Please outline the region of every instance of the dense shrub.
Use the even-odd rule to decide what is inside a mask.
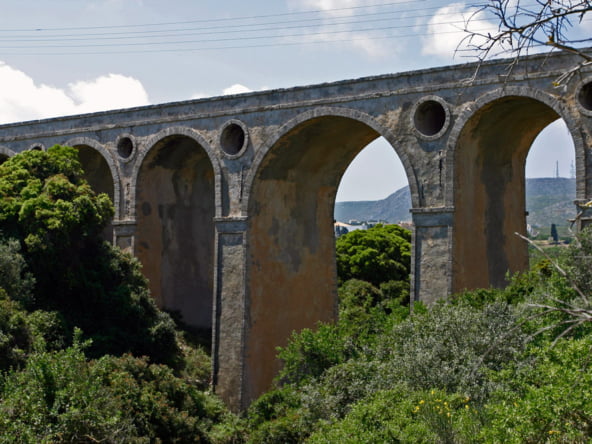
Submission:
[[[137,436],[149,438],[150,442],[177,442],[181,443],[202,442],[209,442],[209,431],[215,423],[219,423],[226,411],[221,401],[201,390],[199,386],[175,376],[171,368],[163,365],[149,364],[146,359],[132,357],[128,355],[118,358],[104,357],[92,365],[93,373],[118,401],[120,410],[134,426]]]
[[[33,346],[34,336],[29,325],[28,315],[25,311],[21,309],[19,304],[9,299],[4,291],[0,289],[0,370],[4,371],[9,369],[19,367],[24,364],[27,356]]]
[[[59,352],[44,352],[35,354],[30,357],[24,370],[12,373],[4,378],[0,410],[0,443],[82,442],[104,441],[111,442],[123,442],[129,437],[135,436],[134,426],[111,393],[92,372],[78,343],[76,341],[73,347]]]
[[[283,367],[278,378],[284,383],[301,384],[319,377],[327,369],[337,364],[345,361],[348,357],[348,353],[345,342],[346,338],[341,335],[337,326],[333,324],[324,324],[320,323],[315,331],[306,328],[299,333],[294,332],[291,337],[287,346],[279,349],[278,356],[283,362]]]
[[[532,347],[526,358],[533,362],[532,366],[511,367],[497,375],[510,389],[495,392],[486,406],[487,419],[480,434],[481,441],[488,442],[523,443],[527,442],[588,443],[592,434],[592,374],[590,367],[590,352],[592,348],[592,338],[588,337],[584,339],[562,339],[554,346]]]
[[[220,423],[226,412],[221,402],[187,381],[174,376],[172,369],[162,365],[150,364],[144,359],[125,356],[118,358],[106,356],[97,361],[87,361],[79,341],[75,340],[73,346],[62,351],[33,353],[23,370],[6,375],[3,379],[0,400],[0,442],[12,443],[69,442],[210,442],[209,433],[214,423]]]
[[[136,355],[149,355],[154,361],[178,366],[180,357],[174,330],[174,324],[168,315],[158,310],[148,291],[146,281],[142,275],[138,261],[102,241],[99,235],[113,214],[112,204],[105,194],[95,194],[84,179],[81,166],[74,148],[55,146],[46,151],[28,151],[12,157],[0,166],[0,232],[9,239],[1,246],[11,259],[0,260],[0,282],[13,298],[22,302],[25,309],[59,312],[70,338],[75,327],[80,327],[86,337],[93,339],[89,354],[96,357],[109,353],[118,354],[130,352]],[[22,248],[22,255],[37,284],[33,288],[31,276],[24,271],[23,264],[18,261],[18,242]]]
[[[15,239],[6,239],[4,242],[0,241],[0,288],[4,289],[9,297],[13,300],[26,305],[32,303],[33,292],[35,280],[32,274],[27,271],[26,261],[22,255],[20,243]]]
[[[410,387],[417,390],[439,389],[451,392],[458,392],[479,399],[485,398],[492,388],[487,377],[489,371],[501,369],[505,363],[514,361],[523,348],[527,339],[520,329],[515,329],[516,319],[510,306],[504,303],[489,304],[482,309],[476,309],[466,305],[441,303],[434,306],[424,314],[415,316],[397,325],[380,339],[375,355],[376,359],[389,362],[382,377],[395,381],[406,381]]]
[[[355,405],[345,418],[336,422],[322,424],[306,443],[390,443],[390,442],[414,444],[419,443],[475,443],[475,433],[480,428],[480,415],[468,398],[435,390],[427,391],[414,391],[404,385],[398,385],[390,389],[379,391]]]

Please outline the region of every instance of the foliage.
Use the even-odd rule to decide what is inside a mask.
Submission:
[[[487,377],[489,372],[501,369],[506,362],[512,362],[524,346],[525,336],[519,329],[513,329],[516,319],[510,306],[504,303],[487,304],[483,309],[477,309],[461,304],[437,304],[424,314],[415,316],[397,325],[379,341],[379,346],[375,353],[376,358],[389,363],[381,377],[393,381],[405,381],[412,388],[418,390],[437,389],[460,393],[476,399],[484,399],[493,387]]]
[[[30,350],[26,358],[21,360],[22,370],[13,369],[0,379],[0,442],[140,442],[211,442],[214,426],[229,415],[220,401],[203,390],[204,381],[191,378],[180,378],[175,376],[172,369],[163,365],[149,364],[146,358],[134,358],[129,355],[118,357],[105,356],[96,361],[87,361],[83,351],[90,343],[80,344],[80,334],[79,330],[73,346],[64,350],[44,351]],[[209,363],[196,350],[192,349],[192,364],[198,366],[188,373],[195,375],[209,373]],[[20,309],[18,313],[26,318],[27,313]],[[1,315],[8,312],[1,307]],[[13,347],[13,354],[20,349]],[[7,330],[0,324],[1,331]]]
[[[108,196],[104,194],[96,195],[83,177],[83,171],[74,148],[55,146],[45,151],[28,151],[10,158],[0,166],[0,222],[4,235],[21,240],[26,248],[26,252],[38,261],[50,259],[64,260],[62,254],[66,252],[76,253],[82,241],[97,239],[100,232],[113,215],[113,209]],[[37,275],[35,267],[32,272]],[[35,265],[41,265],[34,261]]]
[[[35,284],[35,280],[33,276],[26,268],[26,262],[20,251],[21,250],[19,242],[15,239],[8,239],[4,242],[0,242],[0,288],[4,289],[9,297],[13,300],[22,302],[26,305],[31,303],[33,289]]]
[[[11,297],[21,301],[28,310],[58,311],[63,318],[70,337],[75,326],[81,328],[86,337],[93,339],[89,353],[96,357],[109,353],[114,354],[131,353],[150,356],[154,361],[178,365],[179,351],[176,341],[173,322],[168,315],[159,311],[149,293],[137,261],[101,240],[100,233],[113,215],[112,203],[105,194],[96,195],[84,179],[81,166],[74,148],[55,146],[46,151],[28,151],[12,157],[0,166],[0,231],[8,238],[3,248],[9,252],[9,257],[17,258],[17,240],[21,246],[24,259],[36,282],[31,296],[32,281],[29,274],[22,272],[22,263],[0,261],[0,276],[15,277],[14,285],[3,284]],[[19,265],[21,269],[19,282],[16,275]]]
[[[32,354],[24,370],[5,375],[0,405],[0,442],[21,442],[25,443],[60,442],[209,442],[208,434],[214,422],[219,422],[225,412],[221,402],[184,380],[174,376],[171,369],[162,365],[148,364],[146,360],[129,356],[118,358],[107,356],[97,361],[87,361],[82,349],[89,344],[82,345],[77,338],[72,347],[56,352],[43,352]]]
[[[7,298],[3,290],[0,290],[0,370],[6,370],[20,366],[24,363],[28,353],[32,348],[34,340],[34,336],[31,331],[29,324],[27,313],[21,309],[19,304]]]
[[[484,442],[522,443],[527,442],[558,442],[581,443],[588,442],[592,433],[592,373],[590,369],[590,353],[592,345],[592,338],[589,336],[584,339],[559,341],[555,346],[532,347],[529,351],[530,358],[535,365],[522,367],[517,369],[511,367],[496,375],[513,389],[494,393],[485,410],[487,420],[480,434]]]
[[[376,286],[388,281],[394,280],[407,281],[410,271],[410,246],[411,236],[410,232],[396,225],[379,225],[367,230],[356,230],[338,238],[336,242],[336,253],[338,276],[340,281],[344,282],[350,279],[357,279],[369,282]]]
[[[351,412],[341,421],[323,424],[306,442],[311,443],[369,443],[388,442],[413,443],[453,443],[473,442],[471,434],[477,421],[473,412],[468,398],[437,391],[424,392],[411,390],[403,385],[398,385],[391,389],[379,391],[354,406]]]
[[[586,295],[592,294],[592,227],[589,227],[577,235],[576,242],[572,243],[565,251],[565,255],[561,259],[561,263],[570,279],[577,288]]]
[[[336,325],[319,323],[316,331],[305,329],[298,333],[294,332],[291,337],[287,346],[282,348],[278,348],[278,356],[283,362],[283,367],[278,378],[284,383],[300,384],[319,377],[325,370],[345,360],[348,353],[345,342]]]
[[[248,442],[255,444],[262,443],[268,443],[273,444],[278,442],[289,443],[301,442],[308,434],[308,430],[311,426],[307,420],[307,415],[302,413],[300,395],[293,385],[287,385],[263,395],[250,406],[247,412],[247,421],[250,432]]]
[[[122,412],[133,425],[137,435],[143,438],[149,438],[150,442],[165,440],[169,442],[209,442],[208,434],[214,422],[220,422],[225,410],[221,402],[194,385],[183,379],[174,376],[172,369],[163,365],[149,364],[145,358],[135,358],[128,355],[118,358],[104,357],[92,365],[93,372],[108,389],[113,397],[119,401],[118,410]]]
[[[89,442],[101,440],[113,442],[122,442],[128,436],[133,436],[133,425],[118,407],[116,400],[92,373],[90,368],[87,364],[79,343],[75,341],[74,346],[63,351],[52,353],[43,352],[32,356],[23,371],[10,374],[3,380],[3,394],[0,406],[0,442],[8,443]]]

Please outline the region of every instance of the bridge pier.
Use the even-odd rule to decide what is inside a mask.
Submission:
[[[437,207],[433,208],[415,208],[411,209],[413,224],[411,279],[411,299],[429,304],[449,294],[451,290],[451,280],[453,208],[449,207]]]
[[[113,244],[120,248],[122,250],[129,253],[134,254],[134,237],[136,229],[136,222],[133,220],[121,220],[119,221],[115,221],[112,223],[113,229]]]
[[[216,392],[234,412],[248,407],[248,402],[245,398],[248,381],[244,379],[245,367],[245,344],[246,314],[248,310],[246,302],[246,241],[247,219],[243,217],[215,218],[215,259],[213,329],[212,358],[212,373],[213,385]]]

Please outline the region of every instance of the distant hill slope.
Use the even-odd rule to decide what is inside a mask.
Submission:
[[[575,207],[573,203],[575,196],[575,179],[563,178],[534,178],[526,180],[526,207],[529,212],[528,223],[536,227],[547,227],[554,223],[558,225],[566,225],[568,219],[575,217]],[[337,202],[335,206],[334,216],[336,220],[346,222],[353,219],[362,221],[369,220],[384,220],[390,223],[395,223],[412,220],[409,211],[411,203],[409,188],[405,186],[383,200],[373,201]]]
[[[535,227],[549,227],[553,223],[560,225],[568,225],[567,220],[576,216],[576,209],[573,203],[576,197],[575,190],[575,179],[563,178],[537,178],[526,180],[526,206],[529,213],[528,219],[528,223]]]
[[[411,206],[411,201],[409,187],[407,186],[398,190],[383,200],[373,201],[336,202],[334,212],[334,218],[339,221],[347,222],[351,220],[357,220],[361,221],[372,220],[383,220],[392,223],[397,223],[401,221],[411,221],[409,210]]]

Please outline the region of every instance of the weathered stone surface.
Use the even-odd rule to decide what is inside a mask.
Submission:
[[[92,187],[111,196],[117,210],[107,238],[141,258],[155,298],[163,307],[179,311],[189,324],[213,332],[213,379],[216,389],[234,409],[241,409],[268,387],[280,364],[275,360],[276,347],[285,344],[291,331],[314,326],[318,320],[332,320],[336,315],[336,277],[332,223],[334,201],[341,176],[355,155],[371,141],[382,135],[393,147],[403,163],[410,186],[414,224],[412,278],[412,297],[429,302],[465,288],[504,285],[506,272],[527,267],[527,248],[513,233],[525,231],[524,164],[531,143],[541,129],[556,118],[564,118],[576,149],[577,198],[584,201],[592,197],[592,156],[588,155],[592,133],[592,78],[587,67],[558,89],[552,83],[561,73],[577,64],[577,59],[567,55],[537,56],[525,59],[508,73],[506,61],[487,62],[475,76],[476,66],[470,64],[287,89],[204,99],[0,126],[0,156],[5,158],[28,149],[43,149],[57,143],[78,147]]]

